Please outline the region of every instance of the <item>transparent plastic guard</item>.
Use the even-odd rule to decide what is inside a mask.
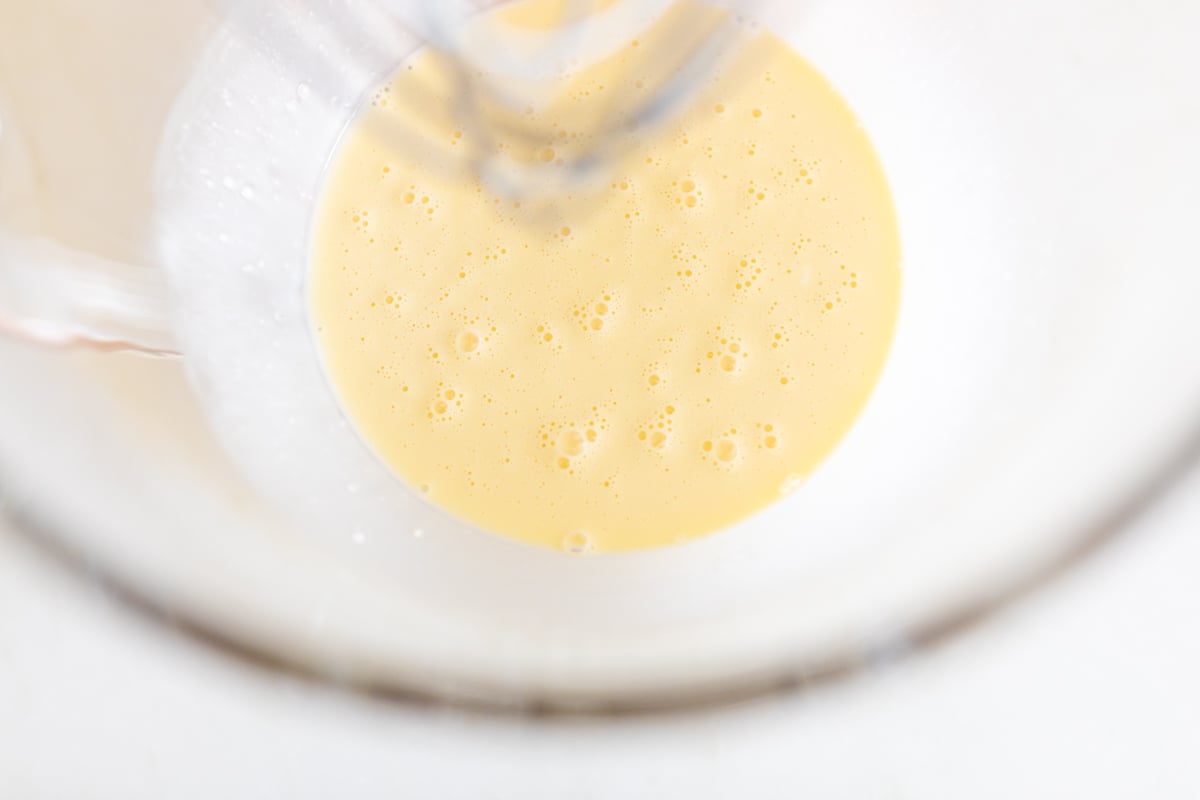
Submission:
[[[490,190],[505,197],[553,203],[554,197],[604,181],[607,166],[686,106],[694,91],[746,40],[751,27],[743,15],[758,4],[751,0],[707,6],[697,15],[694,3],[671,0],[536,0],[517,4],[485,0],[209,0],[213,17],[270,51],[295,70],[299,93],[366,102],[361,87],[381,85],[380,63],[396,67],[422,45],[438,63],[440,76],[456,89],[390,98],[401,113],[376,116],[381,142],[430,169],[458,175],[473,173]],[[168,291],[154,254],[151,214],[143,212],[142,229],[132,232],[110,224],[117,247],[83,248],[41,228],[35,175],[44,167],[27,146],[19,117],[5,108],[0,91],[0,330],[52,346],[84,345],[170,355],[178,350],[169,326]],[[639,80],[613,87],[577,115],[577,140],[548,160],[518,155],[544,150],[557,134],[532,116],[561,102],[565,77],[606,58],[635,39],[643,44],[629,69]],[[449,115],[464,132],[462,146],[448,147],[407,121]],[[165,115],[172,99],[158,91],[150,108]],[[144,91],[127,75],[128,97]],[[75,187],[58,187],[58,197],[75,195]],[[86,56],[110,60],[110,52]],[[136,175],[116,179],[136,182]]]
[[[293,43],[293,51],[280,54],[301,74],[318,76],[325,95],[345,96],[387,77],[369,74],[371,66],[390,59],[396,64],[423,44],[437,61],[439,79],[454,89],[450,92],[412,88],[407,95],[387,98],[402,111],[379,123],[381,140],[427,168],[457,175],[469,168],[492,191],[507,198],[553,200],[553,196],[602,182],[608,166],[653,130],[669,122],[722,63],[744,45],[754,28],[747,17],[759,3],[747,0],[715,5],[676,0],[537,0],[514,3],[485,0],[441,2],[414,0],[288,0],[276,3],[267,28],[246,29],[244,34],[267,41]],[[578,141],[551,160],[521,157],[556,141],[556,130],[536,121],[535,115],[561,106],[568,77],[610,57],[634,40],[641,45],[627,67],[632,79],[620,86],[608,86],[604,94],[573,115]],[[464,133],[464,146],[449,147],[407,122],[432,116],[453,118]],[[263,20],[263,13],[247,14],[247,6],[263,0],[224,0],[231,18]]]

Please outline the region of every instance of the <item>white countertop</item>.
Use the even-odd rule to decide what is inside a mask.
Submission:
[[[678,717],[612,721],[539,721],[493,718],[355,697],[242,663],[133,613],[93,584],[88,586],[18,535],[0,528],[0,798],[423,798],[759,797],[800,798],[1200,798],[1200,465],[1130,529],[1064,577],[954,640],[872,675],[818,687],[788,697]]]

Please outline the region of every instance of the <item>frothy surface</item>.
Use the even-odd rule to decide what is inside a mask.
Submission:
[[[495,196],[470,177],[435,173],[409,162],[380,137],[380,117],[409,113],[396,98],[450,90],[434,56],[419,53],[400,71],[348,133],[333,162],[318,215],[310,294],[320,345],[339,398],[364,437],[399,474],[448,510],[472,523],[515,539],[575,553],[640,549],[692,539],[736,522],[792,489],[832,451],[864,406],[886,359],[900,298],[899,236],[887,183],[866,133],[833,88],[783,42],[762,33],[745,54],[714,77],[686,114],[623,158],[605,185],[535,207]],[[611,86],[636,84],[643,40],[573,78],[563,102],[529,120],[552,135],[509,152],[517,159],[550,163],[584,142],[597,105]],[[469,146],[452,122],[425,120],[448,147]]]

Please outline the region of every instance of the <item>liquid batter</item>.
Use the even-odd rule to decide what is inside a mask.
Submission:
[[[380,134],[379,119],[409,112],[388,99],[451,89],[434,56],[417,53],[347,132],[331,165],[317,218],[310,299],[320,347],[336,393],[361,434],[397,473],[448,511],[485,529],[528,543],[570,551],[614,552],[679,543],[729,526],[777,499],[819,465],[849,429],[872,391],[887,356],[900,300],[898,227],[886,179],[866,133],[829,83],[782,41],[761,33],[751,47],[709,80],[687,112],[623,157],[602,187],[558,198],[546,209],[493,195],[471,176],[435,172],[409,160]],[[586,141],[596,101],[614,86],[638,86],[642,41],[571,77],[566,99],[532,120],[555,134],[522,150],[501,142],[517,160],[552,162]],[[448,147],[468,146],[452,118],[430,113],[422,123]],[[519,13],[536,26],[539,5],[521,4]]]

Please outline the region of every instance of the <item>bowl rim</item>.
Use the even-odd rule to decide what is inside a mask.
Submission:
[[[607,718],[704,711],[740,703],[786,697],[817,685],[856,678],[875,668],[937,647],[966,633],[1086,562],[1149,511],[1200,464],[1200,415],[1194,416],[1188,428],[1137,480],[1128,481],[1128,490],[1106,503],[1101,511],[1063,536],[1067,546],[1026,570],[1009,571],[989,591],[966,596],[891,630],[883,648],[878,637],[861,633],[817,661],[811,660],[722,684],[719,688],[665,694],[658,698],[614,696],[603,701],[576,702],[551,693],[503,697],[449,693],[413,681],[352,678],[332,674],[292,658],[265,643],[253,641],[186,607],[176,606],[124,575],[121,569],[78,543],[83,542],[34,509],[0,502],[0,520],[47,559],[79,581],[103,584],[106,593],[125,611],[203,647],[251,667],[325,689],[333,689],[381,703],[431,708],[451,708],[478,714],[523,717],[584,717]],[[5,486],[5,465],[0,458],[0,487]]]

